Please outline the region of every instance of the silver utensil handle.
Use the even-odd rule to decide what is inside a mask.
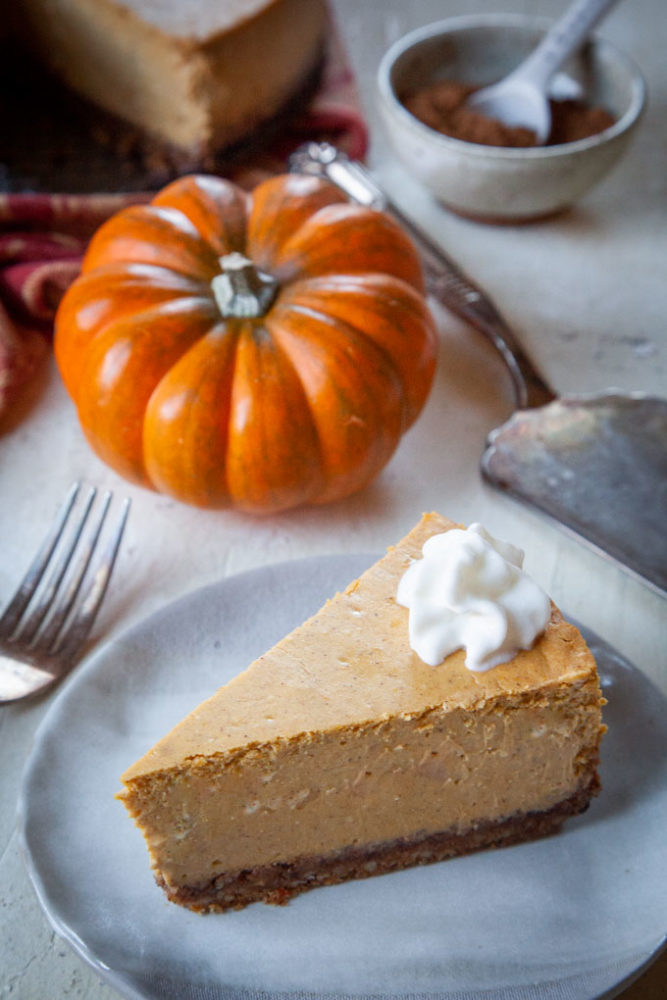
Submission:
[[[334,184],[353,200],[368,207],[391,214],[409,234],[420,252],[428,292],[454,313],[468,322],[490,340],[502,358],[511,376],[517,409],[538,406],[555,399],[555,394],[536,369],[491,300],[459,267],[452,259],[394,205],[367,169],[329,144],[311,142],[297,149],[290,158],[290,171],[322,177]]]

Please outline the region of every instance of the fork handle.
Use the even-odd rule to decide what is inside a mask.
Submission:
[[[290,158],[290,169],[294,172],[319,176],[330,181],[356,202],[392,215],[410,235],[420,252],[428,291],[440,302],[483,334],[497,350],[510,373],[517,409],[539,406],[554,400],[555,394],[536,368],[488,295],[477,286],[442,248],[437,245],[391,201],[367,169],[329,144],[313,142],[299,148]]]

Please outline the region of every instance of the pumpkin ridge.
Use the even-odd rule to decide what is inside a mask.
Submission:
[[[398,224],[390,217],[376,210],[357,204],[347,202],[327,205],[305,221],[282,246],[274,261],[274,273],[281,281],[345,273],[367,274],[377,272],[401,278],[421,292],[424,286],[420,261],[412,243]]]
[[[153,458],[154,449],[149,439],[150,435],[156,433],[148,425],[154,421],[153,412],[169,384],[181,377],[179,367],[187,366],[196,355],[223,337],[231,338],[232,342],[225,369],[227,383],[232,384],[235,360],[239,337],[239,324],[226,321],[216,316],[211,327],[188,347],[179,358],[164,374],[154,388],[145,406],[142,434],[144,465],[147,475],[154,487],[175,497],[182,502],[190,502],[200,506],[219,505],[222,498],[229,498],[229,485],[227,477],[225,458],[228,446],[231,403],[228,404],[224,418],[217,423],[220,431],[219,442],[219,479],[215,484],[209,467],[209,477],[205,476],[206,468],[202,466],[202,453],[200,448],[183,447],[185,442],[189,444],[198,437],[210,441],[210,432],[204,427],[201,415],[194,406],[187,406],[185,424],[180,433],[181,445],[178,450],[181,462],[185,459],[188,483],[199,485],[199,490],[178,493],[163,476],[164,454],[155,462]],[[192,389],[199,404],[205,379],[201,379]],[[201,480],[207,478],[205,496],[202,495]],[[218,377],[221,371],[217,363],[213,369]],[[173,459],[167,465],[173,475]],[[160,446],[164,449],[164,438],[160,434]],[[220,401],[219,388],[215,393],[216,401]],[[183,469],[182,465],[178,479],[182,479]]]
[[[131,264],[145,263],[163,267],[176,273],[191,277],[198,272],[208,277],[216,272],[217,256],[210,244],[205,240],[183,212],[175,208],[145,204],[129,206],[110,218],[96,231],[89,244],[82,263],[82,274],[86,274],[108,264]],[[179,243],[179,254],[174,253],[173,243]],[[167,263],[163,263],[166,254]]]
[[[284,253],[288,254],[292,243],[298,243],[303,237],[303,231],[313,227],[319,226],[330,213],[330,209],[348,208],[364,210],[364,206],[349,203],[346,199],[338,200],[324,204],[309,215],[301,219],[282,243],[275,242],[272,248],[272,252],[268,257],[270,263],[267,269],[271,272],[271,267],[275,266],[275,260]],[[280,265],[276,265],[278,269],[273,272],[281,284],[286,284],[288,280],[301,280],[297,278],[282,276]]]
[[[144,306],[138,305],[136,309],[129,309],[121,314],[111,317],[97,325],[88,340],[86,346],[91,343],[102,333],[115,323],[131,320],[141,321],[154,315],[157,317],[176,311],[180,308],[195,309],[202,311],[209,310],[214,315],[209,296],[203,295],[191,295],[175,296],[158,300]]]
[[[336,187],[324,179],[307,175],[289,174],[270,178],[257,185],[251,196],[248,219],[246,253],[258,267],[271,272],[276,256],[280,253],[284,244],[298,232],[308,220],[329,204],[347,202],[346,196]]]
[[[214,320],[219,318],[209,296],[184,296],[165,300],[136,313],[126,314],[118,319],[118,323],[128,319],[141,320],[150,319],[152,314],[170,315],[184,310],[188,311],[194,308],[201,313],[209,313]],[[156,336],[156,341],[159,341],[159,332]]]
[[[423,321],[425,314],[431,316],[423,297],[415,287],[400,277],[379,271],[361,273],[355,272],[350,273],[342,272],[315,275],[294,280],[285,290],[295,301],[302,293],[330,294],[345,295],[349,293],[367,298],[371,304],[374,298],[379,297],[385,299],[388,303],[399,301],[402,307],[417,319]],[[350,282],[349,287],[341,286],[343,282]],[[394,293],[397,289],[400,293],[400,298]]]
[[[132,327],[139,322],[143,326],[150,326],[153,320],[166,315],[169,316],[179,312],[179,307],[185,306],[191,310],[193,303],[193,299],[180,300],[175,304],[173,299],[160,303],[137,313],[118,317],[109,322],[99,329],[87,344],[88,349],[81,359],[81,368],[85,365],[87,357],[97,340],[105,336],[109,336],[115,331],[121,333],[126,325]],[[180,359],[197,341],[202,339],[202,335],[186,346],[176,360]],[[217,319],[208,303],[206,303],[213,323]],[[195,299],[195,303],[203,300]]]
[[[58,314],[54,336],[54,353],[62,378],[72,398],[77,402],[81,386],[82,372],[88,354],[99,339],[115,328],[121,330],[126,323],[149,322],[171,313],[177,307],[200,311],[210,309],[210,301],[207,296],[177,295],[157,300],[149,303],[137,304],[137,308],[101,316],[91,327],[89,332],[81,332],[75,339],[72,332],[73,327],[69,326],[68,333],[64,332],[64,323],[70,324],[72,320],[66,316],[64,310],[70,290],[68,290],[61,306],[63,311]],[[83,310],[96,307],[94,303],[87,303],[77,308],[76,315],[80,316]],[[91,272],[89,276],[94,277],[98,272]],[[78,295],[78,287],[74,291]]]
[[[264,317],[264,324],[276,347],[289,363],[302,391],[302,396],[310,416],[312,429],[318,445],[317,449],[319,472],[324,475],[321,459],[322,451],[322,441],[317,419],[317,414],[306,385],[302,372],[294,362],[293,357],[281,341],[278,314],[278,310],[275,306],[273,311]],[[313,497],[309,497],[304,502],[312,501]]]
[[[217,339],[219,330],[223,329],[227,330],[232,337],[238,338],[237,332],[233,330],[232,325],[223,319],[212,309],[211,312],[211,326],[200,334],[201,335],[187,345],[182,352],[172,363],[171,367],[167,369],[152,391],[147,404],[148,407],[153,394],[157,391],[164,379],[168,377],[174,368],[204,341],[214,337]],[[135,319],[140,319],[141,315],[133,317]]]
[[[151,206],[166,207],[179,211],[188,218],[200,237],[216,257],[243,248],[246,239],[248,195],[233,182],[218,176],[206,174],[190,174],[177,179],[169,184],[152,199]]]
[[[354,335],[375,349],[378,354],[382,356],[402,386],[403,378],[397,370],[393,359],[387,350],[370,336],[364,329],[339,317],[333,318],[327,314],[310,306],[291,301],[288,306],[286,302],[281,308],[288,308],[295,313],[305,317],[316,319],[326,327],[335,328]]]
[[[355,334],[369,344],[373,345],[383,356],[390,367],[395,370],[396,366],[389,352],[360,327],[341,318],[334,319],[322,311],[315,308],[314,306],[291,301],[288,306],[286,302],[281,308],[288,308],[292,311],[304,317],[316,319],[324,325],[333,327],[334,325]],[[396,372],[397,377],[402,381],[401,376]]]
[[[195,319],[190,311],[188,324],[183,324],[179,310],[172,308],[162,311],[162,331],[156,338],[153,317],[155,311],[146,311],[142,321],[119,319],[94,340],[81,360],[81,379],[74,400],[84,429],[97,454],[128,478],[146,484],[147,476],[143,461],[143,425],[147,402],[166,373],[211,326],[211,316],[204,314]],[[155,340],[161,340],[156,352]]]
[[[401,380],[404,391],[404,431],[409,428],[422,410],[434,376],[438,337],[434,318],[426,302],[414,288],[402,279],[380,273],[371,272],[367,275],[329,275],[303,279],[290,285],[283,303],[325,320],[334,317],[337,322],[358,333],[385,354]],[[358,307],[359,314],[355,320],[349,315],[351,306]],[[378,331],[378,323],[383,323],[386,329]],[[389,341],[387,333],[395,330],[395,334]]]
[[[355,373],[355,382],[351,392],[344,393],[329,367],[325,370],[328,387],[335,388],[342,402],[341,410],[348,413],[345,423],[372,425],[358,414],[359,401],[372,404],[366,415],[375,415],[374,431],[349,475],[355,483],[354,489],[360,488],[360,470],[367,467],[361,481],[368,482],[389,459],[398,445],[400,437],[396,430],[402,425],[404,403],[401,379],[394,365],[384,352],[364,334],[343,321],[311,311],[298,309],[291,302],[289,310],[300,316],[307,315],[310,320],[316,319],[323,329],[314,336],[310,323],[307,328],[312,340],[324,347],[327,339],[321,333],[332,334],[335,341],[340,342],[340,332],[344,331],[364,347],[364,352],[352,349],[347,358],[349,369]],[[304,387],[322,447],[323,466],[326,478],[341,457],[340,452],[327,452],[324,435],[319,433],[319,423],[323,419],[319,407],[315,405],[305,374],[301,371],[295,342],[300,339],[300,329],[283,327],[286,309],[281,317],[271,314],[272,327],[275,320],[274,336],[281,344],[291,360],[293,367]],[[341,498],[349,493],[342,478],[338,483],[330,483],[314,502],[319,503]],[[387,419],[392,408],[389,401],[388,384],[393,387],[395,397],[401,402],[397,421]],[[367,355],[369,349],[380,363],[369,368]],[[384,419],[377,419],[378,410],[385,410]],[[349,451],[344,455],[347,462],[352,461]],[[373,385],[380,377],[381,386]],[[389,427],[395,422],[399,427]]]
[[[229,493],[238,507],[253,512],[273,512],[314,501],[323,489],[324,480],[321,460],[315,463],[321,453],[315,424],[305,389],[290,356],[276,338],[270,314],[260,319],[235,320],[239,335],[234,361],[235,367],[229,411],[227,463]],[[263,406],[256,405],[268,391],[267,378],[269,374],[277,374],[279,383],[286,391],[278,394],[289,403],[289,409],[294,409],[293,390],[295,382],[299,385],[303,402],[311,418],[309,425],[301,424],[298,449],[301,466],[309,468],[307,477],[302,473],[292,482],[290,478],[295,457],[289,446],[294,447],[294,436],[284,433],[284,424],[267,419]],[[236,440],[239,426],[237,419],[246,402],[237,385],[244,383],[242,366],[258,362],[261,375],[250,382],[256,388],[250,400],[249,413],[253,414],[253,405],[262,418],[252,424],[254,431],[252,443],[261,449],[261,455],[249,448],[247,428],[243,436],[244,449],[247,453],[243,462],[237,461],[241,451]],[[252,496],[252,488],[257,486],[261,482],[261,502]],[[280,450],[281,445],[287,451],[279,462],[271,449]],[[279,427],[277,440],[269,433]],[[305,462],[300,454],[307,449],[308,454]],[[247,351],[248,346],[256,349]]]
[[[291,301],[288,307],[298,314],[316,319],[324,324],[333,326],[340,327],[355,334],[366,343],[373,346],[378,353],[382,355],[387,364],[391,368],[402,387],[405,381],[402,374],[398,369],[395,360],[389,351],[370,334],[360,326],[338,316],[333,322],[331,316],[312,306]]]
[[[81,274],[78,280],[84,282],[98,280],[104,278],[110,281],[117,280],[123,283],[135,281],[138,285],[144,282],[148,285],[162,282],[161,287],[170,288],[179,285],[187,285],[189,294],[196,292],[204,295],[208,293],[209,282],[166,266],[147,262],[129,262],[113,261],[88,270]]]
[[[157,205],[153,203],[140,206],[149,214],[154,215],[167,222],[181,233],[199,239],[203,239],[202,235],[198,229],[190,219],[185,215],[183,211],[175,207],[168,205]]]

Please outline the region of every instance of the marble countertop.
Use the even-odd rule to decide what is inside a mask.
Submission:
[[[123,483],[89,451],[54,366],[37,403],[15,428],[0,438],[0,601],[12,592],[67,486],[77,478],[132,498],[132,513],[112,587],[94,631],[96,641],[118,632],[192,589],[245,569],[287,559],[336,552],[381,551],[408,530],[423,510],[436,509],[458,521],[481,521],[494,534],[523,546],[527,568],[563,609],[597,632],[667,693],[667,619],[664,599],[536,514],[482,484],[478,466],[487,433],[511,414],[511,391],[500,362],[481,337],[453,317],[442,317],[439,368],[427,408],[376,483],[343,503],[258,520],[238,513],[199,511]],[[333,0],[372,131],[371,164],[399,205],[425,228],[490,293],[552,384],[563,394],[617,388],[667,395],[666,171],[667,121],[667,74],[655,24],[666,19],[662,0],[627,1],[611,13],[600,33],[630,53],[645,72],[650,98],[647,113],[626,159],[597,188],[566,214],[531,225],[493,227],[466,221],[441,209],[393,160],[376,117],[373,74],[383,50],[408,29],[469,9],[446,0],[367,0]],[[39,907],[22,862],[14,823],[22,770],[36,726],[50,705],[49,697],[0,710],[0,998],[76,997],[103,1000],[118,996],[53,933]],[[667,966],[664,957],[625,992],[632,1000],[663,997]],[[479,0],[474,9],[528,11],[557,16],[563,5],[552,0]]]

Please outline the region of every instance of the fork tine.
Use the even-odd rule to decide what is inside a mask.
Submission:
[[[56,578],[53,590],[46,598],[46,606],[39,617],[28,648],[36,652],[48,652],[59,633],[72,608],[97,545],[101,531],[107,515],[112,497],[112,492],[106,491],[101,506],[89,531],[84,545],[77,552],[75,570],[67,584],[66,591],[48,617],[49,606],[63,578],[67,565],[71,560],[71,551],[61,572],[55,574]],[[93,490],[90,502],[81,521],[81,525],[74,538],[73,545],[77,544],[81,536],[81,532],[87,519],[96,490]],[[41,620],[47,617],[46,626],[37,635],[37,631]],[[20,634],[23,639],[24,630]]]
[[[92,583],[72,621],[66,628],[53,652],[57,659],[67,662],[75,658],[83,645],[93,625],[106,591],[114,566],[126,524],[130,506],[130,498],[124,498],[119,518],[104,550],[94,565],[92,571]]]
[[[75,482],[71,487],[49,531],[43,541],[34,560],[0,619],[0,637],[9,638],[15,630],[26,608],[37,588],[66,524],[80,488],[80,482]]]
[[[91,487],[89,491],[82,509],[78,514],[65,539],[63,533],[62,545],[55,550],[51,560],[52,566],[50,576],[43,587],[36,596],[35,606],[27,608],[23,619],[19,621],[17,630],[12,638],[15,641],[19,640],[31,648],[35,641],[38,631],[54,602],[64,577],[76,551],[97,493],[96,487]]]

